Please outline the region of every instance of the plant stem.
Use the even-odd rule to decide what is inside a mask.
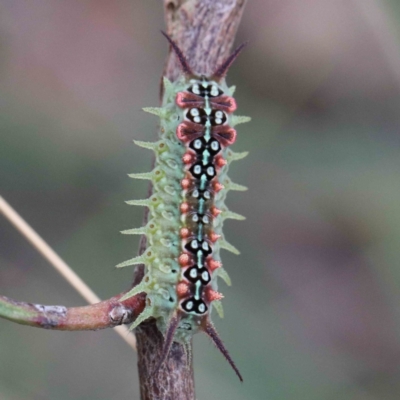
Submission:
[[[167,27],[167,32],[182,50],[189,62],[191,67],[196,73],[207,75],[211,74],[219,64],[227,58],[231,49],[244,8],[246,0],[163,0]],[[162,354],[163,337],[157,328],[154,320],[149,320],[139,326],[136,330],[136,334],[138,346],[138,364],[141,396],[141,400],[195,400],[193,369],[191,358],[191,344],[186,349],[178,343],[173,343],[171,350],[166,361],[157,374],[152,374],[157,365]],[[179,65],[175,56],[170,53],[167,59],[163,75],[173,81],[181,74]],[[140,266],[135,270],[133,286],[140,282],[144,274],[144,266]],[[139,255],[146,249],[146,241],[143,237],[140,247]],[[146,213],[144,223],[148,222]]]

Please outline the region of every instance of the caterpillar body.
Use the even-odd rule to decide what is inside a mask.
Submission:
[[[132,205],[148,206],[149,210],[149,221],[145,227],[128,230],[121,232],[127,234],[145,234],[147,239],[147,248],[142,255],[121,263],[117,267],[145,264],[145,275],[143,280],[123,297],[121,301],[140,293],[146,292],[146,307],[133,324],[132,329],[150,317],[156,318],[158,329],[164,334],[164,347],[160,364],[166,359],[173,341],[187,345],[193,334],[201,330],[208,334],[236,372],[241,381],[241,375],[219,337],[210,319],[211,310],[213,306],[222,318],[223,314],[221,300],[224,296],[217,291],[217,277],[221,277],[230,286],[230,278],[220,262],[220,248],[239,254],[237,250],[225,240],[222,230],[223,221],[229,218],[241,220],[245,218],[228,210],[224,202],[228,190],[247,190],[244,186],[233,183],[227,176],[229,162],[245,157],[247,153],[234,153],[228,148],[236,141],[235,125],[249,121],[248,117],[233,116],[236,104],[233,94],[234,88],[228,88],[225,82],[226,72],[241,50],[241,45],[210,77],[200,76],[193,73],[185,57],[174,41],[165,34],[180,62],[183,75],[173,83],[163,78],[164,91],[161,108],[144,108],[144,110],[160,117],[160,140],[154,143],[134,141],[137,145],[154,151],[156,160],[154,170],[148,173],[129,174],[132,178],[152,180],[153,193],[149,199],[127,201]]]

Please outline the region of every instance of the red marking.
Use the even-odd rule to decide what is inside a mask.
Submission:
[[[190,262],[190,258],[188,254],[186,253],[182,253],[178,258],[179,264],[183,267],[184,267],[188,266]]]
[[[204,108],[205,102],[204,98],[189,92],[178,92],[176,98],[176,104],[181,108]],[[234,98],[230,96],[225,95],[221,95],[221,96],[209,98],[210,104],[213,109],[221,110],[226,112],[230,114],[234,112],[237,108],[237,104]]]
[[[186,238],[189,237],[190,233],[189,229],[185,228],[182,228],[180,231],[180,235],[182,238]]]
[[[219,155],[215,157],[215,162],[217,166],[221,168],[227,164],[227,160],[225,159],[220,155]]]
[[[218,192],[224,188],[224,184],[223,186],[220,182],[216,181],[214,181],[213,186],[213,190],[216,192]]]
[[[214,206],[212,206],[210,210],[212,215],[215,217],[217,217],[222,211],[216,207]]]
[[[189,92],[178,92],[176,98],[176,103],[179,107],[184,108],[203,108],[204,106],[204,98],[202,98],[202,97]]]
[[[183,212],[183,214],[188,212],[190,207],[189,208],[189,204],[186,202],[182,203],[180,206],[180,210],[182,214]]]
[[[176,291],[179,297],[184,297],[188,295],[190,291],[190,287],[188,283],[181,281],[183,282],[178,283],[177,288],[176,286]]]
[[[204,134],[204,128],[201,124],[196,124],[190,121],[185,121],[178,125],[176,132],[176,134],[179,140],[183,141],[185,143],[190,142],[195,139],[196,139]]]
[[[218,140],[222,146],[227,147],[233,144],[236,140],[237,134],[235,129],[223,125],[221,126],[216,126],[212,131],[212,136],[214,136],[216,140]]]
[[[208,266],[211,271],[212,272],[217,269],[221,267],[222,265],[223,264],[219,261],[215,260],[211,258],[210,257],[207,261]]]
[[[210,103],[212,108],[224,111],[228,113],[232,113],[237,109],[237,105],[235,100],[232,96],[222,95],[214,98],[210,98]]]
[[[194,157],[192,153],[191,152],[187,152],[183,155],[182,159],[185,164],[190,164],[194,161]]]
[[[205,297],[208,302],[211,302],[216,300],[220,300],[225,297],[220,293],[211,289],[212,288],[207,288],[205,291]]]
[[[182,178],[181,185],[183,189],[188,189],[190,187],[190,183],[191,183],[190,179],[184,178],[183,180]]]
[[[210,240],[214,243],[222,236],[218,234],[217,234],[214,232],[213,231],[210,235]]]

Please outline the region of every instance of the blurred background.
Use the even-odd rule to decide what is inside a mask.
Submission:
[[[247,193],[229,193],[228,206],[247,217],[247,221],[226,223],[226,237],[243,252],[239,257],[223,253],[224,263],[233,280],[232,288],[223,287],[225,320],[213,316],[219,331],[246,380],[241,386],[225,361],[203,334],[195,337],[194,361],[198,399],[341,400],[383,400],[400,398],[400,111],[400,2],[393,0],[253,0],[248,3],[236,42],[251,42],[228,74],[228,83],[237,85],[238,114],[252,116],[252,123],[239,126],[235,151],[250,150],[250,156],[230,166],[232,180],[250,187]],[[133,269],[115,270],[113,266],[135,255],[139,239],[120,235],[119,230],[140,226],[144,209],[125,205],[124,200],[146,197],[148,183],[129,180],[126,173],[148,171],[151,167],[151,153],[132,144],[132,139],[151,140],[156,138],[157,118],[140,111],[143,106],[158,106],[159,82],[168,45],[159,32],[164,26],[161,2],[89,0],[0,0],[0,193],[103,299],[128,288]],[[0,319],[0,398],[5,400],[58,399],[133,399],[139,396],[135,353],[111,330],[95,332],[53,332],[20,326]],[[83,301],[3,217],[0,221],[0,294],[23,301],[71,306],[84,305]]]

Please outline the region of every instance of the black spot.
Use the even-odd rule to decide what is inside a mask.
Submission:
[[[206,313],[208,309],[207,305],[205,304],[203,300],[197,300],[193,297],[183,302],[182,302],[181,306],[183,310],[189,313],[195,313],[201,315]]]
[[[185,245],[185,249],[194,254],[197,254],[200,250],[206,258],[207,254],[208,255],[212,253],[212,249],[210,245],[205,241],[201,240],[201,241],[194,239],[193,240],[189,242]]]

